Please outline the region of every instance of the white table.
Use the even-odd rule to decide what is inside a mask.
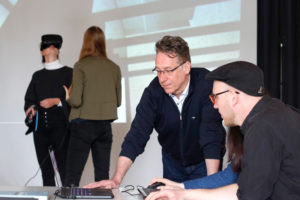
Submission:
[[[46,191],[49,193],[49,197],[48,200],[63,199],[59,197],[55,197],[54,192],[59,188],[55,187],[37,187],[39,186],[31,187],[13,186],[0,186],[0,191]],[[133,194],[138,194],[138,192],[136,189],[128,192],[134,195],[132,197],[130,194],[120,191],[126,190],[123,188],[119,188],[121,189],[114,189],[112,190],[114,195],[114,200],[142,200],[144,199],[140,196],[142,195],[135,195]]]

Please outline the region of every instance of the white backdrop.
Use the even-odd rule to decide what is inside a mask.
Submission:
[[[119,120],[113,124],[113,131],[114,139],[111,157],[111,175],[113,172],[123,139],[135,114],[135,108],[144,89],[154,76],[150,71],[154,66],[155,53],[153,44],[164,35],[179,35],[188,41],[191,50],[192,62],[192,67],[206,67],[210,70],[222,64],[235,60],[246,60],[256,63],[256,1],[250,0],[111,0],[0,0],[0,89],[1,93],[0,104],[0,185],[24,185],[37,171],[38,167],[33,144],[32,135],[25,136],[24,113],[23,109],[25,92],[34,71],[41,69],[41,56],[39,50],[40,37],[44,34],[51,33],[62,34],[64,41],[60,53],[60,59],[63,64],[73,67],[78,58],[84,31],[90,26],[95,25],[99,26],[105,31],[107,42],[107,48],[109,57],[121,66],[123,78],[123,99],[122,106],[119,110]],[[144,154],[138,158],[124,179],[123,184],[147,185],[153,176],[162,176],[161,149],[156,140],[157,134],[153,133]],[[80,185],[93,181],[93,171],[91,159],[89,157]],[[28,185],[42,185],[40,171],[35,178]]]

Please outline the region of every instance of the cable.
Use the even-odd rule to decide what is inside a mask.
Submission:
[[[35,127],[34,131],[37,131],[38,125],[38,120],[39,122],[38,117],[38,113],[40,112],[36,111],[36,118]]]
[[[39,166],[39,167],[36,173],[31,177],[29,179],[25,184],[25,187],[29,184],[31,180],[32,180],[36,177],[38,173],[41,169],[41,168],[45,162],[50,156],[49,153],[48,154],[43,160]],[[65,141],[66,137],[68,137],[69,123],[66,127],[66,132],[67,132],[60,144],[59,144],[57,149],[56,152],[57,152],[62,148]],[[48,147],[49,148],[51,145]]]
[[[25,184],[25,188],[29,183],[29,182],[35,178],[40,170],[41,170],[41,169],[40,165],[41,167],[49,156],[49,153],[48,156],[45,157],[42,162],[39,166],[38,170],[36,170],[38,171],[34,174],[35,175],[30,178],[29,179]]]
[[[38,168],[37,173],[36,171],[35,175],[30,178],[29,179],[25,184],[25,187],[27,187],[28,183],[35,178],[40,170],[40,168]]]
[[[59,196],[60,189],[57,189],[54,193],[54,198],[55,196],[54,200],[55,200],[57,196]]]
[[[124,188],[126,189],[122,191],[120,191],[128,194],[131,196],[141,195],[138,193],[132,194],[132,193],[128,191],[132,191],[136,189],[135,188],[133,185],[126,185]]]

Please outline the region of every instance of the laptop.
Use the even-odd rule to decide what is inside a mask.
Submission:
[[[56,183],[59,189],[55,192],[55,195],[61,198],[70,199],[110,199],[114,198],[114,196],[111,189],[94,188],[92,189],[87,188],[71,187],[63,187],[55,156],[54,151],[50,145],[49,150],[49,152],[54,172]]]

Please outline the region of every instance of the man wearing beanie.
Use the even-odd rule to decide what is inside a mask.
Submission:
[[[206,75],[206,79],[214,80],[213,88],[213,92],[209,97],[214,104],[214,108],[218,110],[222,117],[226,126],[240,126],[244,139],[243,155],[241,171],[237,183],[211,190],[200,189],[196,190],[166,190],[150,194],[147,200],[153,200],[163,197],[175,199],[196,199],[200,200],[204,199],[215,200],[236,199],[243,200],[247,199],[264,200],[268,199],[277,200],[296,200],[300,198],[300,111],[284,103],[277,99],[264,95],[264,83],[262,70],[253,64],[247,62],[239,61],[224,65],[211,72]]]

